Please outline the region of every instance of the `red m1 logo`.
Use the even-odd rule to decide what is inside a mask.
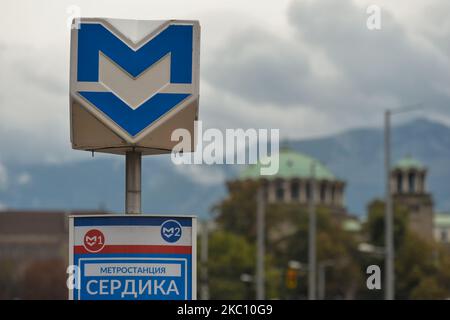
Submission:
[[[83,243],[85,248],[88,252],[94,252],[92,253],[98,252],[102,250],[105,244],[105,238],[104,234],[100,231],[96,229],[91,229],[85,234]]]

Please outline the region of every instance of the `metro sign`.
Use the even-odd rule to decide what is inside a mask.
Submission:
[[[191,300],[196,299],[196,251],[197,219],[192,216],[121,215],[97,215],[89,216],[69,216],[69,265],[75,269],[73,286],[69,288],[69,298],[75,300]]]
[[[78,24],[79,28],[71,31],[71,70],[70,93],[71,123],[71,138],[73,149],[79,149],[122,154],[131,149],[147,154],[169,152],[177,142],[170,139],[172,131],[178,128],[184,128],[193,132],[198,113],[199,87],[199,46],[200,28],[197,21],[143,21],[91,18],[81,18]]]

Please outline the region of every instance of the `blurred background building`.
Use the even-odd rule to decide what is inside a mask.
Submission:
[[[337,178],[328,168],[315,158],[283,147],[280,152],[280,171],[274,176],[260,176],[261,163],[245,167],[238,177],[227,182],[228,195],[214,208],[216,226],[210,235],[209,259],[207,264],[209,275],[209,291],[212,298],[255,298],[255,285],[251,277],[255,274],[256,214],[257,190],[263,187],[266,206],[266,278],[267,298],[307,299],[308,228],[308,205],[311,198],[312,172],[311,167],[315,164],[314,178],[316,183],[317,249],[319,299],[383,299],[383,290],[370,291],[365,287],[366,267],[372,264],[383,266],[384,260],[384,200],[376,199],[368,203],[366,216],[360,217],[350,214],[345,207],[345,179]],[[394,203],[397,289],[396,297],[402,299],[431,298],[450,298],[450,273],[445,266],[450,262],[450,252],[441,244],[449,241],[450,215],[440,214],[435,216],[432,194],[426,189],[428,170],[425,165],[410,155],[396,162],[392,169],[391,180]],[[220,266],[234,264],[233,272]],[[246,282],[241,284],[238,275],[245,275]],[[233,250],[233,245],[242,248]]]
[[[382,292],[369,292],[365,286],[365,266],[372,264],[383,264],[384,205],[382,199],[369,202],[367,216],[362,219],[349,213],[345,205],[346,180],[338,177],[326,166],[315,158],[284,147],[280,152],[279,172],[273,176],[260,176],[261,163],[246,166],[237,177],[226,182],[228,193],[212,210],[214,214],[206,226],[198,229],[208,233],[206,261],[199,263],[201,286],[211,299],[255,298],[255,239],[256,191],[263,185],[266,205],[266,239],[267,245],[266,268],[267,298],[296,299],[307,299],[307,274],[308,204],[311,198],[313,177],[316,185],[317,243],[319,298],[330,299],[382,299]],[[391,181],[395,205],[398,255],[396,260],[398,297],[402,298],[445,297],[450,296],[450,274],[443,269],[449,263],[450,215],[442,213],[434,213],[432,195],[426,188],[428,170],[424,164],[409,155],[397,162],[392,169]],[[74,214],[103,214],[108,212],[98,211],[69,212],[65,211],[23,211],[5,210],[0,212],[0,299],[67,299],[66,274],[68,251],[68,216]],[[414,272],[409,272],[411,263],[416,267]],[[311,169],[314,163],[314,178]],[[201,237],[199,244],[206,241]]]
[[[68,215],[80,215],[103,214],[104,212],[92,211],[75,212],[55,211],[0,211],[0,298],[7,299],[67,299],[67,288],[65,284],[67,276],[66,271],[68,259],[68,241],[69,237],[68,220]]]
[[[449,245],[450,243],[450,214],[448,213],[436,213],[434,216],[434,237],[436,241]]]
[[[311,197],[313,173],[312,170],[314,163],[314,176],[317,196],[315,199],[316,203],[331,209],[337,214],[345,214],[344,197],[345,182],[337,178],[328,168],[312,157],[301,153],[296,152],[286,147],[279,152],[279,170],[277,174],[270,176],[260,176],[261,168],[261,162],[254,165],[250,165],[243,171],[238,179],[227,183],[229,189],[236,187],[248,180],[258,180],[263,184],[265,191],[265,201],[268,203],[297,203],[303,206],[307,206]]]

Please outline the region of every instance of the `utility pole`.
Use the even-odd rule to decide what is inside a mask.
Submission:
[[[386,180],[385,193],[386,200],[385,207],[385,270],[386,274],[385,279],[385,300],[393,300],[395,296],[394,285],[395,281],[394,266],[394,259],[395,255],[394,248],[393,214],[393,212],[391,185],[390,181],[391,161],[390,120],[391,114],[391,110],[386,110],[385,113],[385,165],[385,178]]]
[[[131,152],[126,152],[126,201],[125,210],[126,214],[141,214],[141,165],[142,153],[134,151],[129,151]]]
[[[320,300],[324,300],[326,295],[326,268],[332,266],[335,262],[331,260],[327,260],[318,263],[318,299]]]
[[[208,275],[208,248],[209,228],[209,224],[208,220],[204,220],[202,224],[201,237],[201,257],[200,255],[201,263],[201,290],[200,292],[202,300],[209,300],[209,296]]]
[[[257,197],[257,216],[256,220],[257,234],[257,242],[256,277],[256,300],[265,300],[265,284],[264,286],[265,278],[264,262],[265,252],[265,213],[264,192],[263,187],[261,184],[258,188]]]
[[[316,300],[316,223],[315,200],[316,187],[315,178],[315,164],[314,160],[311,164],[310,192],[309,197],[309,209],[308,246],[308,300]]]
[[[395,259],[394,236],[394,221],[393,206],[391,185],[390,181],[391,165],[391,116],[399,114],[423,109],[423,103],[419,103],[401,107],[394,110],[386,110],[384,114],[384,131],[385,177],[385,247],[385,300],[395,300]]]
[[[318,299],[320,300],[324,300],[325,296],[326,288],[326,266],[320,263],[319,262],[318,269]]]

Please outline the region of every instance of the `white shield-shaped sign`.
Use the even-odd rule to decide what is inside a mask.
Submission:
[[[71,124],[71,140],[73,149],[122,154],[131,150],[147,154],[169,153],[178,142],[170,140],[173,130],[180,128],[189,130],[194,139],[194,123],[198,116],[199,90],[199,59],[200,27],[198,21],[145,21],[92,18],[81,18],[71,33],[70,98]],[[193,139],[191,145],[193,150]]]

